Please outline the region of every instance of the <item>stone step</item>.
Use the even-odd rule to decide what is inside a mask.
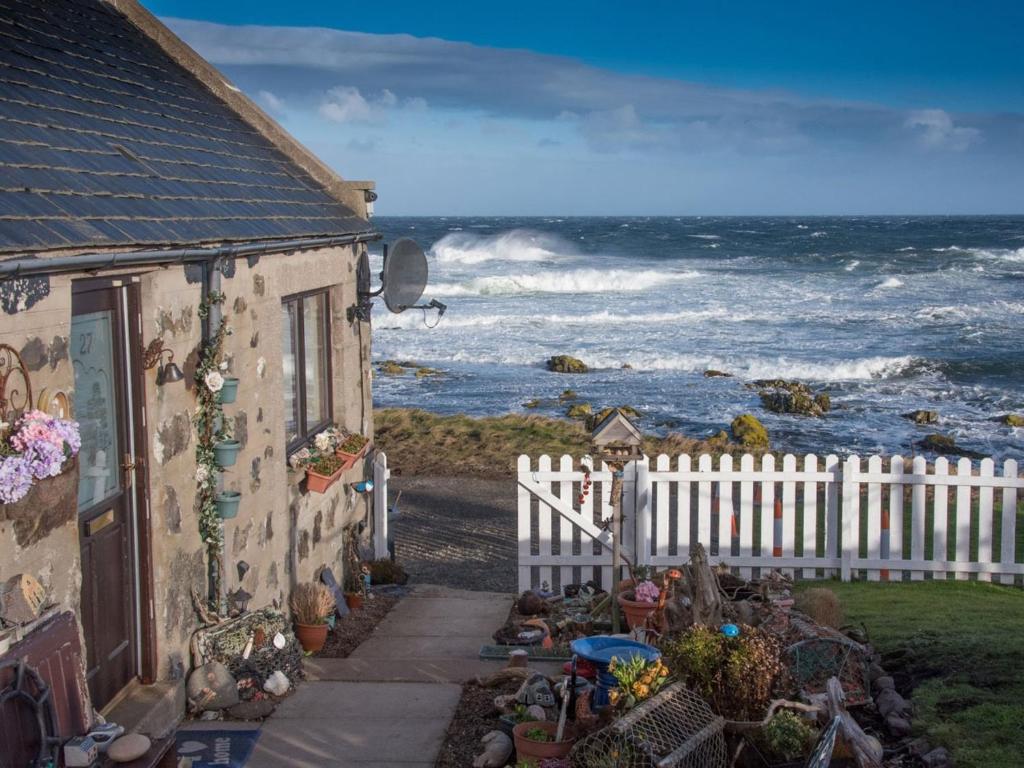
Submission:
[[[116,723],[124,727],[126,733],[141,733],[156,741],[162,739],[174,731],[185,715],[186,698],[184,681],[162,682],[146,685],[133,681],[122,695],[101,713],[107,721]]]

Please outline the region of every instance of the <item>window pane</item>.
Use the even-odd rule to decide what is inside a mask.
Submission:
[[[82,442],[79,457],[80,466],[78,496],[78,505],[80,512],[96,505],[119,489],[118,468],[120,460],[115,409],[114,332],[113,313],[108,310],[73,316],[71,331],[72,357],[75,379],[75,418],[79,422]]]
[[[285,426],[286,442],[291,443],[299,436],[298,409],[298,397],[296,371],[297,366],[295,340],[297,336],[297,301],[283,303],[282,328],[283,375],[283,386],[285,405]]]
[[[325,293],[305,298],[302,302],[303,316],[305,370],[305,408],[307,429],[327,419],[328,410],[327,393],[327,385],[326,298]]]

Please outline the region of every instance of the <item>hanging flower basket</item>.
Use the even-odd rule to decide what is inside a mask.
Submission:
[[[239,382],[238,377],[224,377],[222,386],[218,394],[221,404],[231,404],[236,402]]]
[[[230,467],[235,465],[241,447],[239,441],[235,440],[225,440],[215,444],[214,449],[214,453],[217,464],[221,467]]]
[[[221,519],[231,519],[237,516],[241,496],[240,492],[234,491],[223,491],[215,497],[215,504],[219,515]]]

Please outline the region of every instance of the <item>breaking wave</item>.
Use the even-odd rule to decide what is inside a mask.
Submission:
[[[696,278],[701,274],[695,271],[669,272],[650,270],[633,271],[620,269],[605,270],[589,269],[579,269],[559,273],[551,272],[483,277],[457,283],[444,283],[432,285],[430,290],[439,297],[509,295],[539,293],[577,294],[644,291],[660,286]]]
[[[904,282],[898,278],[894,277],[889,277],[876,287],[878,289],[890,289],[904,286]]]
[[[482,236],[465,232],[452,232],[444,236],[431,247],[431,253],[440,263],[477,264],[489,261],[540,262],[553,261],[572,251],[571,246],[557,237],[521,229],[515,229],[498,235]]]

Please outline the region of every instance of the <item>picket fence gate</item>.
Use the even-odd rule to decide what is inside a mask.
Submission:
[[[723,564],[745,579],[760,574],[762,569],[779,569],[795,577],[881,580],[970,579],[1018,584],[1024,576],[1024,564],[1018,562],[1017,508],[1024,484],[1015,461],[1006,459],[998,476],[992,459],[926,462],[925,458],[880,457],[784,456],[779,470],[774,456],[741,456],[738,468],[730,455],[721,456],[715,469],[712,457],[679,455],[674,462],[662,453],[651,467],[649,458],[627,464],[623,479],[623,550],[634,563],[659,568],[686,563],[691,543],[703,543],[713,564]],[[594,581],[607,588],[612,578],[610,543],[611,473],[605,464],[591,473],[591,491],[580,498],[585,469],[569,455],[562,456],[555,470],[550,456],[540,455],[535,467],[527,454],[518,458],[518,581],[520,590]]]

